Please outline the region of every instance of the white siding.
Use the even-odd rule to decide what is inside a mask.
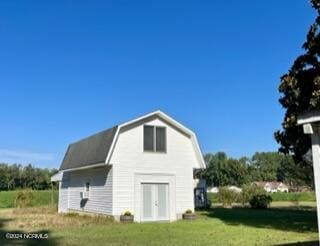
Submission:
[[[109,167],[103,167],[101,168],[97,168],[87,169],[76,171],[70,172],[69,184],[69,188],[68,195],[69,193],[68,210],[78,210],[80,211],[98,213],[112,215],[112,176],[113,170]],[[80,192],[83,192],[85,188],[85,184],[88,180],[90,183],[90,195],[89,199],[85,204],[80,198]]]
[[[58,208],[58,212],[61,213],[67,212],[68,208],[68,195],[69,177],[69,173],[65,173],[65,171],[62,176],[62,179],[60,183],[59,181],[59,193]]]
[[[137,214],[140,211],[135,211],[134,190],[135,174],[164,174],[173,175],[175,180],[175,195],[174,201],[169,201],[174,203],[176,210],[176,214],[183,214],[185,210],[194,208],[193,183],[193,167],[197,162],[195,152],[190,138],[170,125],[159,119],[154,119],[144,124],[163,126],[167,128],[167,153],[150,153],[143,151],[143,123],[130,129],[120,132],[110,163],[113,165],[113,215],[119,215],[127,210]]]

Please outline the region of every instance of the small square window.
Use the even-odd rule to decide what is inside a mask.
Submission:
[[[85,191],[88,192],[90,191],[90,182],[86,182],[85,187]]]

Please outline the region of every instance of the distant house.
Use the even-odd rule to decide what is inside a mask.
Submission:
[[[61,165],[59,174],[53,176],[52,181],[59,181],[59,198],[58,211],[62,213],[72,211],[110,215],[117,219],[126,211],[133,213],[135,221],[173,221],[182,217],[183,213],[189,209],[194,210],[195,197],[193,177],[194,169],[205,168],[205,164],[194,132],[184,126],[161,111],[156,111],[116,126],[78,141],[69,145]]]
[[[228,189],[237,193],[238,193],[242,192],[242,188],[240,188],[236,186],[227,186],[227,190]],[[207,187],[207,192],[212,193],[218,193],[219,191],[219,187],[209,187],[208,189]]]
[[[208,187],[207,190],[207,192],[212,193],[218,193],[219,191],[219,187]]]
[[[289,191],[289,187],[285,184],[281,182],[277,182],[271,181],[273,182],[254,182],[253,184],[258,186],[259,187],[263,188],[266,192],[274,193],[277,192],[287,192]]]
[[[236,186],[228,186],[228,189],[237,193],[238,193],[242,192],[242,188],[240,188]]]

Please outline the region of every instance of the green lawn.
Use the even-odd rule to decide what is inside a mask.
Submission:
[[[282,193],[278,192],[280,193],[270,193],[269,195],[272,197],[273,201],[292,201],[296,200],[301,201],[316,201],[315,193],[313,192],[299,192],[295,193],[295,192],[286,193]],[[208,197],[213,203],[217,203],[218,201],[218,195],[214,193],[208,193]]]
[[[295,192],[291,192],[289,193],[275,193],[271,194],[273,201],[292,201],[296,199],[299,201],[316,201],[315,193],[313,192],[301,192],[293,193]]]
[[[32,206],[40,206],[47,205],[51,203],[52,191],[50,190],[41,190],[36,191],[31,192],[33,195]],[[0,191],[0,208],[10,208],[14,207],[15,197],[16,199],[17,195],[20,191],[18,190],[14,190],[16,191]],[[53,190],[53,195],[54,203],[57,203],[58,197],[58,192],[56,189],[54,192]]]
[[[181,221],[169,223],[122,224],[103,217],[78,216],[74,214],[61,216],[57,214],[54,208],[44,207],[21,209],[0,209],[0,245],[12,245],[20,243],[24,245],[114,245],[142,246],[146,245],[157,246],[175,245],[179,246],[192,245],[246,245],[316,245],[317,235],[317,228],[315,203],[302,203],[300,207],[293,207],[291,202],[283,202],[278,204],[273,202],[273,207],[267,210],[255,210],[248,208],[241,208],[225,209],[217,206],[210,210],[198,212],[198,219],[194,221]],[[6,240],[4,237],[7,232],[17,232],[29,232],[48,233],[50,239],[42,240]]]
[[[315,193],[313,192],[303,192],[299,193],[277,193],[271,194],[273,201],[293,201],[295,198],[299,201],[315,201]],[[47,205],[51,203],[51,194],[52,196],[51,190],[46,190],[42,191],[35,191],[33,192],[34,198],[32,202],[32,206],[40,206]],[[14,202],[17,195],[19,191],[0,191],[0,208],[10,208],[14,207]],[[218,202],[217,198],[217,194],[209,193],[208,192],[208,197],[213,203],[217,203]],[[54,202],[56,203],[58,199],[58,192],[56,189],[53,193]]]

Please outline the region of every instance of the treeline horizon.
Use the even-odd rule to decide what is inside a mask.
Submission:
[[[214,154],[209,153],[204,155],[204,159],[206,163],[207,168],[199,172],[197,176],[206,180],[207,186],[227,186],[231,185],[240,186],[252,183],[252,182],[267,181],[274,181],[286,183],[288,185],[293,189],[298,189],[301,187],[306,186],[313,189],[314,183],[313,169],[311,168],[301,166],[299,163],[296,163],[291,155],[287,155],[277,152],[257,152],[250,157],[232,158],[227,156],[227,154],[223,152],[218,152]]]
[[[12,164],[0,162],[0,190],[8,190],[25,189],[44,190],[54,188],[57,186],[51,183],[50,177],[54,174],[58,172],[58,170],[54,168],[44,168],[36,167],[31,164],[26,165],[18,164]]]
[[[258,181],[274,181],[283,182],[289,185],[293,188],[307,186],[313,189],[313,169],[304,168],[294,162],[292,156],[283,154],[278,152],[256,152],[253,156],[237,158],[228,157],[226,153],[221,152],[209,153],[204,155],[204,159],[206,163],[207,168],[196,173],[197,176],[206,180],[207,186],[224,186],[233,185],[240,186]],[[0,162],[0,190],[30,189],[39,190],[52,189],[52,184],[50,178],[53,174],[57,173],[59,169],[53,168],[44,168],[36,167],[31,164],[26,165],[16,164],[12,164]]]

